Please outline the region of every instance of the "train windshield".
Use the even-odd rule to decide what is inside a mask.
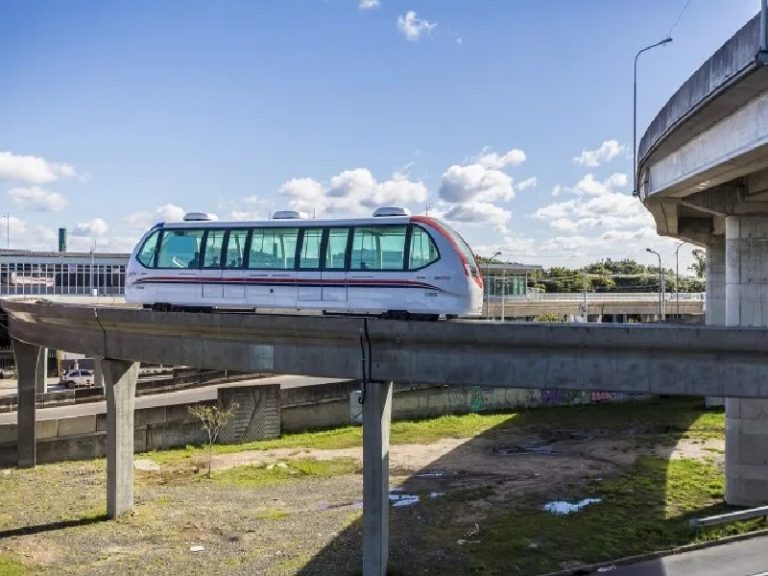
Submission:
[[[473,253],[471,249],[458,232],[457,232],[443,221],[440,221],[440,225],[446,230],[459,248],[469,264],[471,276],[475,277],[479,277],[479,270]]]

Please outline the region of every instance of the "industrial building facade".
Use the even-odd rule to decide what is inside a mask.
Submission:
[[[116,253],[40,252],[0,249],[0,296],[33,295],[84,295],[117,296],[124,294],[125,280],[125,271],[130,255]]]

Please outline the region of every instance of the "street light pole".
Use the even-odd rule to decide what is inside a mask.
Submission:
[[[678,318],[680,314],[680,301],[679,268],[679,249],[688,241],[682,241],[677,247],[675,251],[676,265],[676,307],[677,309],[676,311]]]
[[[649,248],[646,248],[646,252],[654,254],[657,256],[659,265],[659,315],[660,321],[665,320],[663,306],[663,289],[662,264],[661,257],[659,253]]]
[[[486,317],[490,317],[490,293],[491,287],[489,271],[489,265],[496,257],[501,255],[501,251],[497,251],[490,258],[486,264],[486,282],[484,282],[484,286],[488,286],[485,289],[486,311]]]
[[[639,196],[638,178],[637,171],[637,64],[639,56],[643,53],[656,47],[670,43],[674,40],[670,36],[654,44],[647,46],[638,51],[634,59],[634,73],[633,96],[633,196]]]

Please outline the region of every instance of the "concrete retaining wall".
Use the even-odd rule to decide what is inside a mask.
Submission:
[[[362,408],[358,401],[360,384],[352,381],[280,390],[279,385],[248,386],[219,389],[219,403],[228,408],[236,404],[234,417],[221,432],[221,440],[232,443],[279,437],[280,432],[294,432],[340,426],[361,422]],[[506,410],[525,407],[566,405],[624,401],[646,397],[637,394],[560,390],[542,390],[418,385],[395,387],[392,416],[396,419],[415,419],[451,413],[457,414]],[[37,459],[39,463],[103,457],[106,453],[106,414],[37,421]],[[187,405],[172,405],[135,410],[135,452],[142,452],[204,443],[208,439],[198,420],[189,413]],[[0,426],[0,466],[14,466],[17,459],[16,447],[17,427],[13,425]]]

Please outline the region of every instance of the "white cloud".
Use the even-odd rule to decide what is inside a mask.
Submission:
[[[596,180],[593,174],[589,173],[582,178],[576,185],[573,190],[577,194],[583,194],[596,196],[610,194],[614,192],[616,188],[620,188],[626,186],[628,181],[627,175],[623,173],[614,173],[607,178],[601,181]]]
[[[452,205],[442,204],[436,208],[437,216],[443,218],[449,222],[483,226],[491,226],[498,232],[506,232],[508,223],[511,217],[511,212],[490,202],[476,201],[471,201]]]
[[[501,171],[487,168],[480,164],[473,164],[465,166],[452,165],[443,174],[439,194],[441,198],[447,201],[460,203],[472,200],[485,201],[493,201],[498,200],[507,201],[514,197],[513,180],[508,175]]]
[[[530,177],[520,182],[513,187],[519,191],[523,191],[529,188],[536,187],[538,183],[538,179],[535,177]]]
[[[626,148],[616,140],[606,140],[597,149],[591,150],[583,150],[579,156],[573,158],[574,162],[580,165],[588,167],[597,167],[604,163],[608,162],[620,154]]]
[[[4,216],[0,218],[0,247],[5,248],[7,239],[10,239],[10,249],[43,250],[51,250],[55,248],[57,239],[57,234],[49,228],[38,225],[31,225],[27,222],[11,215],[9,219]]]
[[[15,187],[10,189],[7,194],[20,209],[43,212],[60,212],[66,207],[67,202],[63,195],[56,192],[50,192],[34,185],[33,187]]]
[[[554,197],[558,197],[560,196],[564,189],[560,184],[556,184],[552,189],[550,194]]]
[[[418,41],[423,34],[429,35],[437,27],[437,23],[432,23],[424,19],[417,18],[415,11],[409,10],[406,14],[398,17],[397,26],[399,31],[410,41]]]
[[[368,10],[378,8],[380,4],[379,0],[359,0],[358,7],[361,10]]]
[[[396,205],[423,204],[427,198],[427,190],[423,182],[410,180],[405,174],[395,173],[389,180],[378,182],[366,167],[344,171],[332,177],[326,186],[311,178],[295,178],[284,183],[280,188],[280,193],[289,198],[291,208],[318,216],[327,213],[343,213],[360,214],[368,212],[377,207],[388,205]]]
[[[105,235],[109,230],[107,223],[101,218],[95,218],[85,222],[78,223],[71,233],[74,237],[100,237]]]
[[[158,222],[175,222],[182,221],[186,212],[182,207],[169,203],[160,206],[153,211],[141,211],[130,214],[125,218],[125,222],[136,228],[146,229]]]
[[[492,152],[489,148],[484,148],[477,159],[477,163],[487,168],[494,169],[501,169],[510,166],[515,166],[521,164],[527,160],[526,154],[523,150],[517,149],[512,149],[501,155],[496,152]]]
[[[69,164],[50,162],[43,158],[29,155],[16,155],[9,151],[0,151],[0,180],[4,180],[37,184],[52,182],[63,178],[74,177],[78,175],[74,168]]]

